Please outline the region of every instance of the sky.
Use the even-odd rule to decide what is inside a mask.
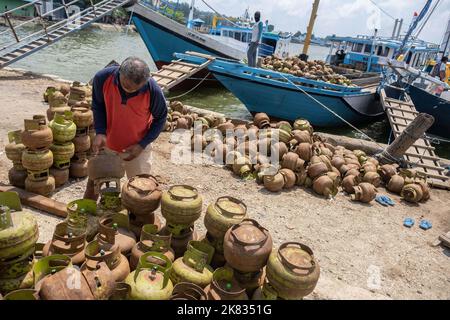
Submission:
[[[379,10],[370,0],[321,0],[318,15],[314,29],[314,35],[323,36],[334,34],[341,36],[354,36],[358,34],[372,35],[374,31],[374,26],[378,26],[380,36],[392,36],[395,20]],[[220,13],[230,16],[241,16],[248,7],[252,15],[255,10],[261,11],[263,21],[268,19],[270,24],[274,24],[277,30],[295,32],[299,30],[305,33],[311,12],[313,0],[204,0]],[[441,42],[450,17],[450,0],[442,0],[419,37],[425,40],[436,43]],[[427,0],[372,0],[394,18],[403,18],[405,22],[401,31],[405,32],[412,18],[415,11],[420,12]],[[196,0],[195,6],[202,10],[210,10],[201,0]]]

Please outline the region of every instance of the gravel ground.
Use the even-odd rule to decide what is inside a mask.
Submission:
[[[166,185],[187,184],[196,187],[204,198],[204,208],[220,196],[227,195],[241,199],[248,207],[249,216],[257,220],[271,232],[276,246],[286,241],[299,241],[311,247],[321,267],[321,276],[316,290],[308,299],[450,299],[450,250],[439,247],[434,247],[430,244],[442,233],[450,230],[450,199],[448,191],[432,190],[431,200],[424,204],[413,205],[402,202],[399,197],[380,188],[380,192],[388,194],[398,203],[394,208],[386,208],[374,202],[369,205],[351,202],[349,198],[341,193],[332,201],[318,197],[311,191],[300,188],[276,194],[269,193],[252,181],[240,181],[229,171],[217,166],[195,165],[177,165],[169,161],[173,145],[169,143],[169,134],[163,133],[153,146],[153,175],[159,175]],[[42,93],[48,85],[56,84],[55,80],[9,70],[0,70],[0,102],[3,112],[0,122],[0,150],[7,143],[7,132],[23,127],[23,119],[35,114],[45,113],[46,106],[42,99]],[[86,179],[72,182],[56,191],[52,197],[59,201],[66,202],[82,197]],[[50,240],[54,226],[62,219],[28,208],[26,209],[36,213],[40,228],[40,242]],[[418,223],[423,217],[434,223],[431,230],[423,231],[417,225],[410,230],[402,226],[405,217],[414,218]],[[11,165],[1,150],[0,153],[0,181],[7,184],[7,172]],[[202,232],[206,232],[200,219],[196,227]]]

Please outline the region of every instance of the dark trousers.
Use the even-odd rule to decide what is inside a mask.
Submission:
[[[257,59],[257,55],[258,43],[254,42],[251,42],[249,45],[248,52],[247,50],[248,65],[251,67],[256,67]]]

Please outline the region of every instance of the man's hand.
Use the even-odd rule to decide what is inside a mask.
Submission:
[[[130,161],[136,158],[142,153],[143,149],[141,145],[137,144],[135,144],[125,149],[125,152],[129,154],[130,155],[122,160],[126,161]]]
[[[98,151],[106,145],[106,135],[102,134],[97,134],[95,137],[93,142],[92,143],[92,149],[95,155]]]

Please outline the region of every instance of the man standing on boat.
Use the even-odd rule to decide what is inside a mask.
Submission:
[[[261,15],[259,11],[256,11],[254,15],[255,20],[255,24],[253,26],[252,34],[252,38],[247,52],[248,64],[251,67],[256,67],[257,57],[258,47],[261,42],[263,30],[263,23],[261,20]]]
[[[436,64],[432,72],[432,76],[434,77],[438,77],[442,82],[446,82],[447,81],[447,77],[446,72],[447,74],[447,69],[448,57],[444,56],[443,56],[440,63]]]
[[[116,152],[123,159],[123,163],[128,179],[139,174],[150,173],[151,167],[151,144],[160,134],[164,128],[167,116],[167,107],[165,98],[159,86],[150,76],[150,69],[144,61],[136,57],[129,57],[119,66],[112,66],[99,71],[93,79],[93,89],[92,106],[94,117],[96,135],[92,145],[94,153],[98,152],[100,148],[106,148]],[[94,195],[94,182],[89,179],[84,198],[94,199],[98,196]]]

